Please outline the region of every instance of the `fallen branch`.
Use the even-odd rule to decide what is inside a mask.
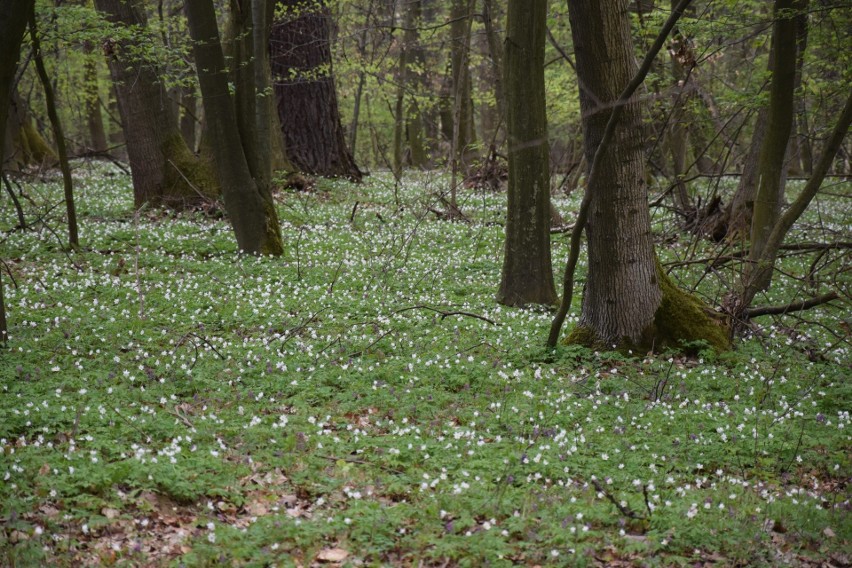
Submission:
[[[599,493],[602,493],[618,510],[623,515],[632,519],[645,519],[645,517],[638,514],[628,507],[622,505],[596,480],[592,478],[591,482]]]
[[[439,309],[424,305],[417,305],[403,308],[392,313],[396,314],[417,309],[422,309],[432,311],[440,314],[442,320],[449,316],[458,315],[475,318],[497,326],[502,325],[484,316],[464,311],[452,311],[448,312]]]
[[[839,298],[839,295],[835,292],[831,292],[826,294],[806,300],[793,302],[783,306],[762,306],[746,309],[744,315],[749,319],[756,317],[768,315],[782,315],[794,312],[803,311],[830,302]]]

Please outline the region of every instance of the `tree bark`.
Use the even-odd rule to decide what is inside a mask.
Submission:
[[[789,39],[795,37],[796,21],[791,11],[798,6],[795,0],[775,0],[774,20],[772,41],[775,52],[774,68],[771,81],[769,107],[767,113],[767,129],[761,147],[759,166],[759,183],[752,216],[750,246],[750,262],[760,259],[767,239],[780,214],[786,175],[785,160],[793,126],[794,112],[794,91],[796,68],[796,43]],[[762,289],[768,287],[771,278],[765,276],[757,285]],[[752,264],[746,264],[746,272]]]
[[[551,327],[548,346],[554,347],[569,307],[579,247],[579,230],[585,226],[589,243],[589,268],[580,323],[568,338],[568,342],[607,348],[657,348],[667,345],[678,347],[682,341],[706,340],[719,352],[730,347],[725,328],[710,318],[701,302],[673,285],[656,261],[651,237],[641,143],[641,118],[635,92],[646,76],[665,39],[690,1],[682,0],[669,17],[637,73],[630,78],[634,63],[629,21],[624,0],[612,4],[585,0],[568,3],[577,61],[578,80],[584,85],[581,95],[586,156],[590,163],[588,185],[571,237],[570,253],[564,277],[564,297]],[[626,85],[618,96],[619,84]]]
[[[20,54],[20,47],[27,24],[27,17],[34,5],[34,0],[0,0],[0,149],[5,147],[6,123],[12,88]],[[0,270],[0,344],[6,345],[8,338],[7,318],[2,281],[2,270]]]
[[[143,204],[162,205],[178,208],[192,206],[218,196],[219,190],[209,164],[196,157],[187,146],[182,136],[158,70],[154,64],[133,57],[134,49],[143,42],[147,27],[147,17],[141,0],[95,0],[96,7],[112,25],[136,28],[137,39],[118,42],[109,40],[104,43],[104,48],[115,87],[133,180],[135,205],[140,208]]]
[[[516,306],[531,304],[554,304],[557,299],[553,277],[550,247],[550,214],[549,149],[547,129],[544,66],[547,8],[547,0],[510,0],[508,4],[505,74],[509,170],[507,219],[503,267],[497,301],[502,304]]]
[[[29,27],[35,65],[39,77],[43,87],[47,111],[53,130],[61,172],[62,172],[69,241],[70,246],[75,247],[79,246],[78,230],[71,172],[66,149],[64,134],[56,108],[53,88],[43,62],[35,15],[34,4],[29,11]]]
[[[212,149],[215,169],[239,248],[245,253],[280,255],[283,251],[280,227],[271,194],[253,179],[243,148],[238,127],[234,103],[228,88],[228,78],[212,0],[194,0],[185,4],[195,60]]]
[[[332,22],[326,0],[307,5],[301,0],[276,0],[278,20],[273,23],[270,44],[270,58],[278,113],[288,158],[295,167],[306,173],[335,177],[343,177],[358,181],[363,178],[346,143],[346,135],[342,128],[332,66],[330,39]]]
[[[587,228],[589,267],[580,323],[606,344],[628,342],[639,343],[652,322],[662,297],[657,277],[645,180],[641,114],[638,99],[633,97],[623,108],[620,124],[616,128],[615,139],[603,155],[599,175],[587,190],[591,195]],[[635,68],[626,3],[622,0],[604,5],[596,0],[572,0],[569,4],[569,13],[575,49],[578,80],[586,87],[580,91],[586,158],[591,165],[611,112],[610,104],[615,102],[634,74]]]
[[[98,75],[97,62],[92,54],[93,48],[91,42],[86,41],[83,46],[85,55],[84,68],[85,100],[87,123],[89,138],[89,152],[102,153],[106,152],[108,147],[101,109],[101,102],[98,83]]]
[[[453,0],[451,15],[451,52],[452,96],[453,121],[452,158],[464,171],[472,158],[472,145],[476,142],[469,62],[471,29],[475,0]]]
[[[16,88],[11,91],[11,98],[8,105],[8,113],[3,113],[6,120],[5,133],[6,133],[3,151],[3,169],[20,170],[29,165],[47,165],[52,166],[58,163],[58,157],[56,153],[37,129],[29,112],[27,104],[20,96]]]

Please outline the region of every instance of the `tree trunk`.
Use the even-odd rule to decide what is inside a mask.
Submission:
[[[179,123],[181,134],[189,150],[195,153],[196,149],[196,123],[198,122],[197,111],[197,99],[195,91],[195,86],[184,86],[181,90],[181,113]]]
[[[34,6],[31,6],[29,12],[29,27],[35,65],[39,77],[43,87],[48,116],[52,126],[58,154],[60,167],[62,173],[66,208],[69,242],[70,246],[75,247],[79,246],[78,230],[71,172],[66,149],[66,145],[63,130],[57,113],[54,96],[54,90],[43,62],[35,15]]]
[[[495,26],[495,18],[499,20],[499,16],[496,12],[494,0],[483,0],[483,12],[482,16],[484,24],[489,60],[497,114],[497,123],[494,127],[494,131],[487,141],[498,149],[502,144],[500,130],[506,126],[502,122],[506,120],[506,103],[503,73],[503,56],[502,41]]]
[[[651,58],[662,45],[665,34],[661,34],[643,63],[642,72],[634,76],[635,65],[626,0],[602,3],[595,0],[572,0],[569,4],[569,14],[574,42],[578,79],[584,86],[580,95],[586,157],[591,165],[586,196],[577,223],[579,227],[586,220],[589,265],[580,323],[567,341],[603,347],[657,348],[667,345],[677,346],[680,341],[707,340],[718,350],[725,350],[729,344],[724,328],[711,321],[698,300],[674,287],[655,259],[645,181],[641,112],[635,88],[651,67]],[[685,6],[682,1],[663,29],[670,29]],[[551,329],[550,345],[554,344],[561,322],[557,316]],[[565,288],[570,293],[572,283],[566,269]],[[608,127],[612,113],[621,119]],[[561,307],[558,316],[564,317],[565,308]],[[572,256],[576,250],[572,233]]]
[[[505,74],[509,170],[507,219],[503,267],[497,301],[502,304],[516,306],[531,304],[554,304],[557,299],[553,278],[550,245],[550,215],[549,150],[547,129],[544,66],[547,8],[548,0],[510,0],[508,5]]]
[[[96,153],[105,153],[108,148],[106,136],[101,110],[101,102],[99,90],[97,63],[92,53],[93,49],[91,42],[87,41],[83,45],[85,55],[84,68],[85,100],[87,123],[89,138],[89,151]]]
[[[30,115],[27,104],[20,96],[16,88],[11,93],[11,97],[8,107],[8,113],[3,112],[6,119],[5,133],[6,133],[3,151],[3,169],[19,170],[30,165],[55,165],[58,161],[58,156],[37,129]]]
[[[6,123],[12,88],[20,54],[20,47],[26,27],[28,14],[33,8],[35,0],[0,0],[0,149],[5,147]],[[0,344],[6,345],[8,338],[7,318],[3,291],[2,276],[2,270],[0,270]]]
[[[342,128],[332,67],[330,39],[331,31],[331,15],[325,0],[318,0],[315,4],[307,5],[301,0],[276,0],[278,20],[273,23],[270,44],[270,56],[277,108],[288,157],[295,167],[306,173],[335,177],[345,177],[359,182],[362,176],[346,143],[346,135]]]
[[[239,248],[246,253],[280,255],[283,251],[280,227],[272,197],[268,189],[258,185],[253,178],[242,145],[233,101],[228,89],[228,78],[212,0],[195,0],[186,4],[187,17],[193,44],[193,50],[214,159],[214,165]]]
[[[591,193],[587,229],[589,268],[580,324],[606,344],[628,342],[639,343],[652,323],[662,298],[657,276],[645,180],[641,114],[638,99],[633,98],[625,107],[612,144],[604,156],[599,176],[587,190]],[[633,76],[635,67],[629,23],[624,0],[618,0],[609,8],[594,0],[573,0],[569,4],[569,14],[575,49],[578,80],[586,87],[580,91],[586,159],[591,164],[610,115],[610,107]]]
[[[471,30],[475,0],[453,0],[450,29],[451,37],[451,58],[453,121],[452,159],[464,170],[469,166],[473,156],[472,146],[476,141],[473,117],[474,116],[469,65]]]
[[[794,112],[794,88],[796,68],[796,43],[789,38],[795,37],[796,19],[790,12],[798,6],[796,0],[775,0],[774,20],[772,41],[775,52],[774,67],[771,82],[769,107],[767,113],[767,129],[761,147],[759,166],[759,183],[752,216],[749,260],[755,262],[760,259],[767,239],[779,216],[783,197],[786,167],[785,160],[793,126]],[[769,286],[771,272],[756,285],[762,290]],[[748,273],[753,264],[749,263],[745,266]]]
[[[133,180],[135,206],[140,207],[146,203],[153,205],[165,205],[176,208],[190,206],[218,196],[219,190],[209,164],[197,158],[186,145],[157,69],[152,63],[139,60],[133,54],[144,41],[147,28],[147,17],[141,0],[95,0],[96,7],[113,24],[136,29],[135,34],[139,39],[120,41],[105,41],[104,46],[116,92]]]

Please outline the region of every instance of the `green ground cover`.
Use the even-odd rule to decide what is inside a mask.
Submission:
[[[287,252],[282,259],[239,258],[227,222],[208,213],[133,212],[129,178],[108,167],[77,164],[77,193],[83,251],[62,249],[59,182],[21,184],[30,231],[11,231],[17,220],[8,198],[1,207],[3,276],[10,319],[10,343],[0,354],[0,566],[101,565],[370,566],[801,565],[850,562],[852,531],[849,490],[852,394],[848,327],[842,303],[810,310],[802,319],[763,319],[761,329],[726,355],[618,354],[563,347],[551,356],[543,348],[551,316],[547,310],[512,310],[494,304],[502,256],[504,195],[464,190],[461,204],[471,223],[440,221],[426,209],[446,179],[421,173],[395,188],[389,177],[376,174],[360,186],[321,180],[313,193],[281,193],[278,198]],[[848,184],[817,200],[794,236],[803,241],[850,238]],[[808,293],[794,276],[807,274],[814,256],[790,254],[772,291],[759,303],[784,303]],[[736,267],[732,263],[708,274],[692,264],[671,273],[717,304]],[[660,243],[662,262],[714,254],[712,245],[677,235]],[[849,266],[849,254],[828,251],[820,263]],[[566,236],[553,242],[558,275],[566,254]],[[556,201],[569,223],[578,198]],[[834,282],[818,284],[848,291],[848,270]],[[660,232],[671,223],[661,216],[655,226]]]

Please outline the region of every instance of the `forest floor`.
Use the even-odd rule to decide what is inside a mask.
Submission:
[[[154,209],[133,213],[130,179],[109,166],[78,163],[75,176],[82,249],[65,250],[60,180],[19,182],[29,230],[13,230],[18,218],[6,194],[0,202],[2,276],[10,319],[10,342],[0,355],[0,565],[467,566],[849,566],[851,561],[852,389],[848,303],[827,305],[793,316],[759,319],[753,333],[729,353],[696,355],[599,352],[563,346],[550,355],[543,347],[551,317],[549,309],[508,309],[494,303],[501,265],[505,194],[463,190],[459,203],[469,222],[447,222],[428,211],[448,181],[437,174],[410,174],[398,188],[387,175],[373,175],[361,185],[320,180],[313,192],[278,194],[286,250],[282,259],[238,257],[229,224],[213,211],[176,214]],[[838,248],[815,255],[790,253],[771,291],[759,303],[780,304],[833,289],[849,291],[850,251]],[[792,237],[805,242],[851,241],[849,183],[818,199]],[[722,249],[671,229],[668,213],[654,211],[663,263],[713,257]],[[673,268],[675,279],[717,305],[739,268],[732,262],[710,271],[699,262]],[[560,276],[568,236],[554,234],[554,259]],[[577,194],[555,201],[569,222],[577,206]],[[833,281],[805,281],[812,265],[836,274]]]

